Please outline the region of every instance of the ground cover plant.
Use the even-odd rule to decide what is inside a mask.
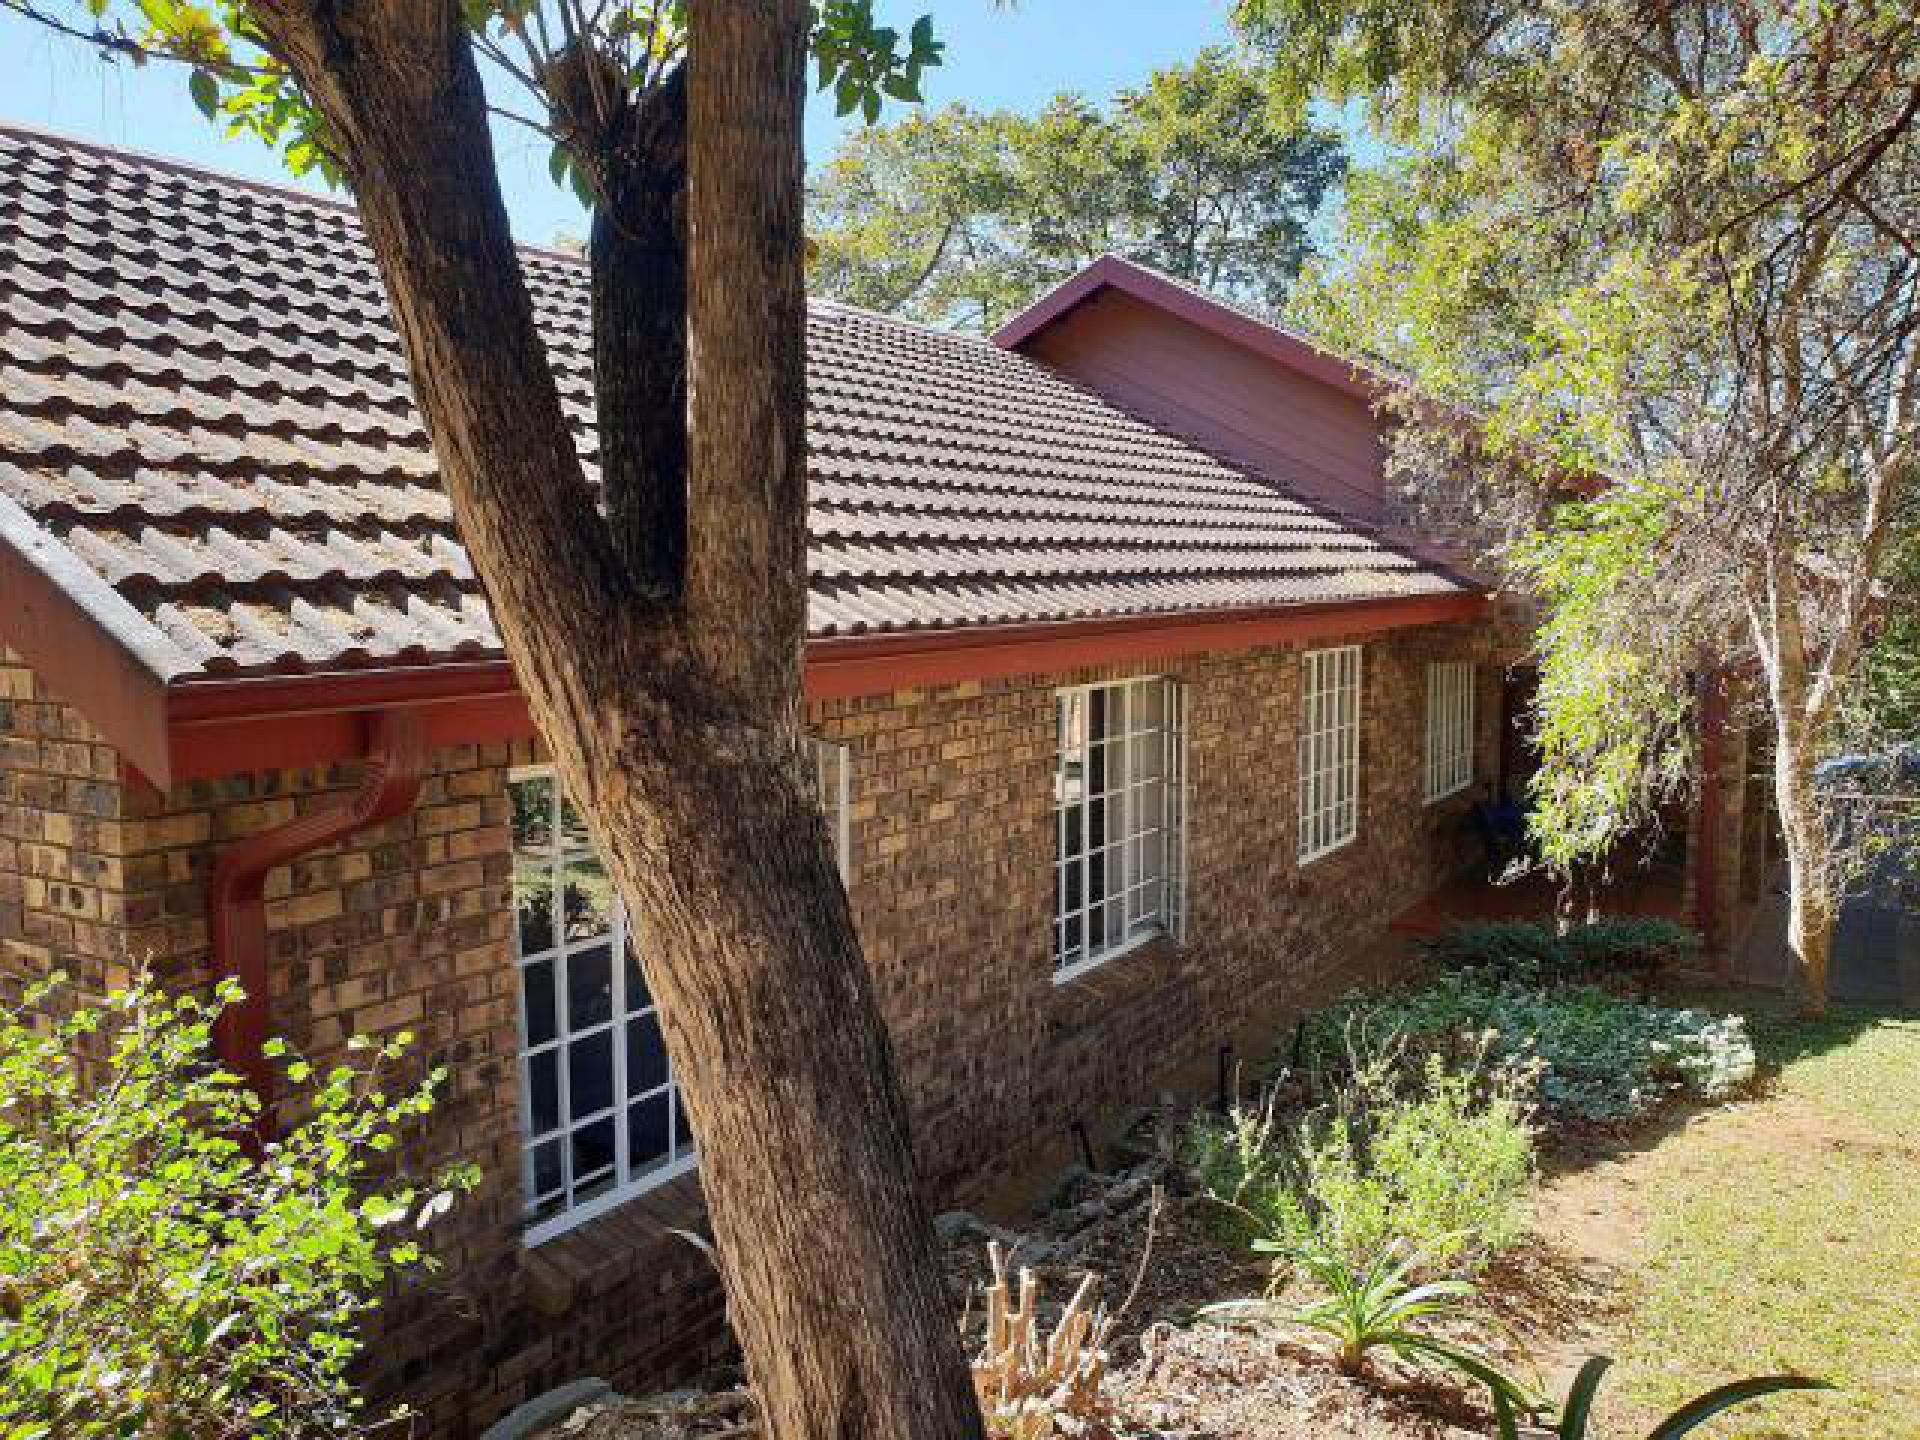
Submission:
[[[1529,1067],[1538,1104],[1550,1117],[1614,1125],[1642,1117],[1675,1100],[1715,1101],[1733,1096],[1755,1080],[1756,1062],[1752,1043],[1740,1018],[1632,1000],[1595,985],[1541,985],[1506,979],[1489,970],[1447,972],[1418,987],[1351,998],[1313,1018],[1305,1038],[1305,1052],[1314,1063],[1357,1045],[1364,1050],[1397,1047],[1450,1055],[1483,1046],[1495,1064]]]
[[[446,1207],[465,1174],[429,1191],[377,1177],[399,1127],[428,1110],[436,1077],[390,1094],[384,1086],[405,1042],[361,1049],[360,1062],[319,1075],[295,1058],[285,1068],[307,1117],[254,1156],[244,1142],[259,1109],[250,1089],[214,1064],[210,1038],[218,1003],[167,996],[139,984],[46,1025],[32,1017],[54,988],[32,991],[21,1008],[0,1013],[0,1433],[12,1440],[95,1436],[296,1437],[354,1434],[370,1421],[350,1380],[364,1325],[391,1273],[425,1264],[419,1228]]]
[[[1699,951],[1698,935],[1675,922],[1657,917],[1618,917],[1591,921],[1561,928],[1539,921],[1486,921],[1455,924],[1425,944],[1427,955],[1445,969],[1471,971],[1501,979],[1532,984],[1635,982],[1643,985],[1662,972],[1684,964]]]

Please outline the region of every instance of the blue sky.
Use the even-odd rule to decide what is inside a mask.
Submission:
[[[1188,58],[1205,44],[1227,38],[1227,0],[1022,0],[1016,9],[997,8],[988,0],[878,0],[881,16],[904,26],[929,10],[948,46],[946,65],[929,73],[926,88],[929,103],[963,100],[982,107],[1032,108],[1063,88],[1101,98],[1144,78],[1154,68]],[[174,66],[105,64],[82,43],[54,35],[11,12],[0,11],[0,117],[170,156],[264,180],[287,179],[274,156],[251,139],[227,137],[201,117],[187,96],[184,76]],[[546,243],[561,229],[581,234],[585,225],[578,206],[547,178],[545,143],[507,127],[496,138],[508,203],[520,239]],[[809,111],[808,146],[811,157],[828,154],[841,128],[825,98],[817,96]],[[50,12],[69,20],[85,13],[78,3],[41,0]]]

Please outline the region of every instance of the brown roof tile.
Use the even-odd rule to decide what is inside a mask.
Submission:
[[[140,650],[173,678],[497,656],[499,642],[441,493],[374,264],[347,207],[22,130],[0,131],[0,494],[103,581],[153,634]],[[1025,357],[982,342],[832,305],[816,305],[809,323],[812,629],[814,636],[1396,598],[1456,591],[1459,582],[1294,499],[1277,486],[1158,431]],[[585,273],[578,261],[532,249],[523,256],[538,315],[590,473],[594,463]]]

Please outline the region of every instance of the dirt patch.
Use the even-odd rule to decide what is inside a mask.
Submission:
[[[1305,1440],[1336,1437],[1370,1440],[1477,1440],[1491,1431],[1491,1417],[1476,1395],[1444,1378],[1381,1364],[1375,1379],[1361,1382],[1340,1375],[1323,1354],[1271,1328],[1166,1328],[1148,1332],[1144,1357],[1115,1377],[1116,1436],[1190,1440]]]
[[[1063,1248],[1043,1231],[1032,1240],[1046,1321],[1088,1270],[1101,1277],[1104,1296],[1122,1310],[1109,1349],[1114,1368],[1107,1388],[1114,1407],[1101,1426],[1071,1433],[1102,1440],[1457,1440],[1491,1434],[1493,1421],[1479,1387],[1433,1371],[1373,1358],[1366,1379],[1345,1377],[1306,1333],[1277,1324],[1225,1325],[1200,1318],[1202,1308],[1222,1300],[1260,1296],[1269,1282],[1267,1264],[1222,1228],[1220,1208],[1199,1195],[1166,1192],[1157,1211],[1146,1200],[1115,1210]],[[1531,1243],[1502,1261],[1485,1279],[1484,1325],[1450,1338],[1479,1345],[1524,1374],[1527,1355],[1566,1341],[1569,1326],[1589,1309],[1604,1284],[1577,1261]],[[948,1252],[951,1281],[957,1297],[984,1281],[988,1269],[981,1248],[955,1244]],[[1172,1183],[1178,1175],[1163,1169],[1157,1178]]]

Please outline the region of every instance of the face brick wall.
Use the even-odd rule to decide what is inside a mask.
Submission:
[[[71,708],[59,703],[12,653],[0,648],[0,976],[14,1001],[21,984],[60,969],[92,993],[124,981],[128,974],[125,940],[130,913],[117,754]]]
[[[1475,627],[1439,627],[1363,641],[1360,823],[1354,844],[1303,867],[1294,862],[1299,651],[1270,649],[830,703],[815,710],[816,729],[854,748],[852,900],[915,1107],[916,1142],[925,1178],[938,1196],[973,1198],[1018,1169],[1036,1144],[1063,1138],[1069,1123],[1151,1095],[1154,1077],[1233,1042],[1246,1057],[1260,1018],[1286,1008],[1380,937],[1386,920],[1478,854],[1468,812],[1494,770],[1499,671],[1483,663],[1476,703],[1480,785],[1431,807],[1422,804],[1427,661],[1487,656],[1488,635]],[[1150,673],[1171,675],[1188,687],[1188,944],[1151,943],[1060,987],[1053,983],[1050,952],[1055,836],[1051,806],[1056,687]]]
[[[1286,648],[1192,657],[1174,663],[963,685],[815,705],[813,728],[852,747],[852,899],[912,1099],[922,1175],[937,1205],[974,1201],[1063,1139],[1069,1124],[1151,1096],[1167,1074],[1233,1043],[1244,1058],[1272,1035],[1259,1024],[1324,982],[1380,936],[1387,920],[1477,853],[1467,812],[1494,772],[1499,685],[1490,627],[1448,626],[1363,638],[1361,809],[1356,842],[1303,868],[1294,862],[1300,653]],[[274,1028],[319,1062],[338,1057],[349,1034],[412,1029],[453,1074],[448,1094],[405,1163],[424,1174],[457,1155],[480,1164],[486,1179],[437,1233],[442,1270],[392,1298],[369,1380],[426,1411],[432,1434],[469,1435],[519,1400],[589,1372],[627,1389],[686,1373],[722,1351],[722,1306],[706,1260],[666,1228],[698,1224],[698,1176],[686,1176],[532,1250],[520,1243],[516,984],[509,929],[508,768],[538,759],[531,747],[441,752],[416,812],[269,877]],[[141,958],[186,984],[206,979],[205,879],[217,847],[335,799],[355,778],[350,765],[193,784],[164,797],[118,779],[117,757],[16,665],[0,666],[0,776],[8,804],[0,839],[0,941],[10,974],[40,973],[56,962],[100,982]],[[1054,691],[1061,685],[1147,674],[1174,675],[1188,692],[1188,944],[1155,941],[1060,987],[1052,982]],[[1422,805],[1426,663],[1479,659],[1477,786],[1443,803]]]

